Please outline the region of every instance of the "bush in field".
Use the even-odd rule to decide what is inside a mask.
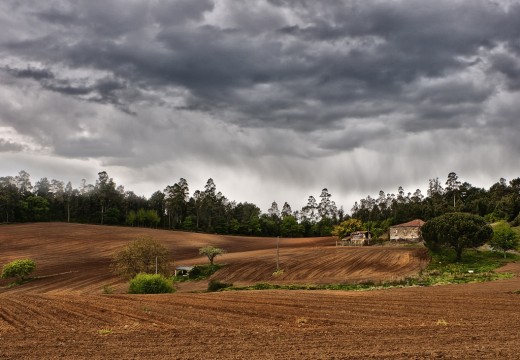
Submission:
[[[115,256],[113,267],[114,272],[126,278],[132,278],[141,273],[155,273],[157,263],[157,273],[166,276],[171,275],[170,253],[167,249],[151,237],[142,237],[132,242],[119,252]]]
[[[3,266],[1,277],[4,278],[16,278],[18,282],[25,280],[28,276],[30,274],[35,270],[36,266],[35,262],[30,259],[23,259],[21,260],[16,260],[9,263]]]
[[[217,271],[223,267],[223,265],[218,264],[210,265],[212,264],[208,264],[206,265],[198,265],[194,266],[192,270],[189,272],[188,277],[190,279],[194,279],[199,280],[206,279],[212,275]]]
[[[208,288],[207,291],[210,292],[215,292],[225,288],[228,288],[234,286],[232,285],[234,284],[221,282],[217,280],[210,280],[208,284]]]
[[[172,281],[159,274],[150,274],[140,273],[130,280],[129,293],[134,294],[153,294],[170,293],[174,292]]]

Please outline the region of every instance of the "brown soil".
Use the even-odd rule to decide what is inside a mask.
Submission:
[[[356,292],[312,291],[264,291],[205,293],[182,293],[140,296],[123,294],[125,285],[109,273],[108,266],[113,252],[138,235],[152,235],[171,249],[178,264],[206,263],[197,253],[197,248],[209,244],[225,248],[230,252],[218,261],[230,264],[215,276],[237,282],[272,281],[276,239],[229,237],[140,229],[61,224],[0,225],[0,265],[19,257],[31,257],[38,263],[38,276],[48,276],[17,287],[0,289],[0,359],[105,359],[208,359],[352,359],[356,358],[401,359],[497,359],[517,359],[520,340],[520,295],[513,292],[520,289],[520,278],[487,283]],[[285,272],[275,280],[282,282],[350,281],[348,275],[357,281],[408,276],[425,265],[420,251],[408,248],[381,248],[337,249],[331,246],[333,239],[281,239],[280,263]],[[111,295],[100,295],[104,284],[113,284],[118,293]],[[510,264],[507,271],[520,273],[520,264]],[[257,260],[257,273],[249,266]]]

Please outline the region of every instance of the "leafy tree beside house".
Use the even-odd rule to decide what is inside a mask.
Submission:
[[[483,218],[479,216],[465,213],[448,213],[432,219],[425,223],[421,230],[426,246],[433,251],[437,250],[444,247],[454,249],[456,253],[456,261],[459,262],[462,257],[463,250],[467,248],[474,248],[482,245],[492,238],[493,231]]]
[[[512,250],[517,249],[519,245],[519,241],[518,234],[511,228],[507,222],[503,221],[496,225],[493,230],[493,236],[489,244],[492,248],[503,252],[505,258],[508,250]]]
[[[335,236],[339,237],[340,239],[350,235],[352,232],[359,231],[363,229],[363,225],[361,220],[352,218],[346,220],[335,226],[334,227],[332,231],[332,235]]]

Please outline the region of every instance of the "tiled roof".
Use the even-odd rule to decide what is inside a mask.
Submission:
[[[423,220],[419,219],[416,219],[409,222],[401,224],[390,226],[393,227],[423,227],[421,226],[425,223]]]

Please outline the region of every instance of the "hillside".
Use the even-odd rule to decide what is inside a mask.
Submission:
[[[260,239],[181,233],[167,231],[68,224],[48,223],[0,226],[0,264],[15,258],[29,256],[38,261],[37,275],[47,277],[10,289],[0,289],[0,359],[168,359],[228,359],[233,358],[306,359],[432,359],[517,359],[520,339],[520,314],[517,310],[520,300],[520,263],[510,263],[503,270],[517,275],[509,280],[472,284],[354,292],[338,291],[260,291],[205,293],[183,293],[156,295],[101,294],[102,285],[109,283],[119,286],[118,291],[123,293],[127,286],[108,272],[111,254],[138,235],[152,235],[167,246],[179,263],[207,262],[197,254],[197,248],[210,243],[227,248],[229,252],[218,261],[230,264],[215,276],[237,282],[262,281],[271,276],[275,261],[275,239]],[[423,262],[415,250],[403,248],[334,248],[328,238],[310,239],[281,239],[280,257],[284,274],[277,281],[295,282],[360,280],[380,276],[400,276],[415,271]]]
[[[417,273],[426,263],[424,252],[419,249],[403,248],[336,248],[334,239],[325,237],[317,238],[280,239],[280,267],[285,271],[281,276],[273,277],[273,273],[276,269],[276,238],[263,238],[226,236],[126,227],[116,227],[60,223],[37,223],[33,224],[7,225],[0,227],[0,265],[12,260],[26,257],[34,259],[38,266],[34,275],[40,278],[22,286],[2,291],[56,294],[99,294],[104,285],[111,285],[118,293],[126,292],[126,284],[111,273],[110,266],[113,254],[130,241],[141,236],[152,236],[170,250],[176,265],[190,265],[207,263],[207,259],[197,253],[200,247],[210,245],[224,248],[229,252],[216,260],[229,265],[215,275],[216,279],[239,284],[249,284],[257,282],[296,283],[340,283],[361,281],[394,279]],[[204,288],[206,285],[181,284],[180,289],[185,291]],[[5,279],[0,285],[6,285]]]

